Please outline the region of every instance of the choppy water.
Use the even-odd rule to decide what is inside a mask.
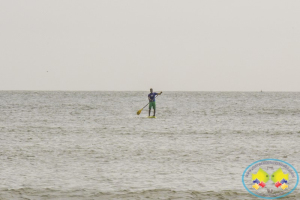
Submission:
[[[300,167],[300,93],[200,92],[165,92],[157,98],[157,119],[147,119],[147,108],[139,116],[135,113],[147,103],[147,92],[39,92],[1,91],[0,96],[0,199],[67,199],[220,199],[256,199],[244,189],[241,179],[243,172],[247,166],[257,160],[268,158],[280,159],[290,163],[299,171]],[[297,188],[287,199],[300,199],[300,193]]]

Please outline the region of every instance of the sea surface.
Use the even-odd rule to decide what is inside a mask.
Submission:
[[[32,91],[0,91],[0,199],[52,200],[133,199],[210,199],[214,200],[229,199],[259,199],[247,192],[242,183],[242,175],[246,167],[258,160],[270,158],[283,160],[293,165],[296,170],[300,170],[300,93],[278,92],[165,92],[156,99],[157,119],[149,119],[147,106],[139,116],[136,112],[147,104],[147,92],[68,92],[60,91],[54,92]],[[295,191],[283,199],[300,199],[299,186]]]

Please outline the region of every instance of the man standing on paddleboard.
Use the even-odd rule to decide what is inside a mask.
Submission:
[[[150,90],[150,94],[148,94],[149,104],[149,118],[150,116],[152,106],[154,110],[154,114],[153,117],[155,117],[156,106],[155,102],[155,98],[157,95],[161,95],[162,93],[163,92],[157,93],[153,93],[153,89],[151,87]]]

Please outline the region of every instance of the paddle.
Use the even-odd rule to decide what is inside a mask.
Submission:
[[[148,101],[148,104],[143,107],[143,108],[138,111],[137,110],[137,115],[139,115],[142,111],[149,103]],[[159,96],[157,94],[155,98]]]

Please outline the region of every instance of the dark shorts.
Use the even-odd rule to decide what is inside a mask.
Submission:
[[[155,108],[156,110],[156,103],[154,102],[149,102],[149,108],[150,110],[152,106],[154,110]]]

